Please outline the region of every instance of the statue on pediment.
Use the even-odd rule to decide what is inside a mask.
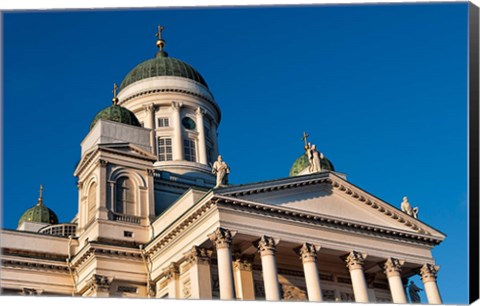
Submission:
[[[321,159],[323,159],[324,158],[323,153],[319,152],[317,149],[315,144],[308,143],[305,147],[306,152],[305,154],[307,155],[309,162],[309,173],[312,173],[321,172],[322,168],[321,167]]]
[[[216,186],[213,188],[217,188],[223,186],[228,185],[228,174],[230,173],[230,169],[228,165],[224,162],[221,155],[219,155],[217,159],[213,165],[212,166],[212,173],[217,175],[216,176]]]
[[[407,197],[405,195],[401,204],[401,210],[406,213],[410,216],[415,217],[413,218],[418,219],[418,214],[419,208],[417,207],[412,208],[411,204],[409,202]]]

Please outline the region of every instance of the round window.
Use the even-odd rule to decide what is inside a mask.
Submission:
[[[182,120],[182,124],[186,129],[193,130],[196,128],[196,124],[194,120],[189,117],[184,117]]]

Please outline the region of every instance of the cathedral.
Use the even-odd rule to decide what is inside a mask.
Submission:
[[[219,153],[217,134],[221,117],[221,105],[217,104],[205,80],[197,70],[185,62],[168,55],[162,35],[163,27],[159,26],[156,44],[158,50],[155,57],[140,63],[127,74],[120,85],[113,88],[113,103],[96,114],[81,144],[81,158],[73,173],[78,181],[78,212],[69,223],[60,223],[55,213],[45,205],[41,187],[37,204],[24,212],[16,230],[1,229],[1,290],[4,295],[24,295],[190,299],[327,301],[398,303],[419,302],[418,290],[424,290],[430,304],[442,304],[436,280],[439,269],[431,250],[445,239],[445,235],[417,218],[418,208],[411,207],[406,196],[400,208],[389,204],[348,181],[346,175],[336,171],[331,161],[308,142],[308,133],[303,136],[305,153],[292,163],[289,176],[273,180],[235,185],[228,184],[229,166]],[[424,288],[418,287],[408,278],[419,274]]]

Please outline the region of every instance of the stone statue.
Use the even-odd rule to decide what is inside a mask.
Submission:
[[[420,297],[418,293],[419,291],[423,291],[424,290],[420,288],[415,285],[413,281],[410,281],[410,283],[408,286],[408,291],[410,298],[411,303],[420,303],[421,301]]]
[[[406,213],[410,216],[415,217],[413,218],[418,219],[418,213],[419,209],[418,207],[412,208],[412,207],[408,201],[408,199],[405,195],[401,204],[401,210]]]
[[[316,148],[315,144],[308,143],[305,147],[306,152],[309,162],[309,173],[321,172],[321,159],[323,159],[324,158],[323,153],[319,152]]]
[[[313,166],[314,168],[313,161],[313,156],[311,150],[311,143],[309,143],[305,145],[305,150],[306,150],[305,154],[307,155],[309,163],[309,169],[308,167],[309,173],[313,172]]]
[[[212,173],[217,175],[216,176],[216,186],[213,188],[217,188],[223,186],[228,185],[228,175],[230,172],[229,166],[224,162],[221,155],[220,154],[212,167]]]
[[[316,148],[316,144],[312,145],[310,153],[311,153],[313,162],[313,172],[320,172],[321,170],[321,159],[323,159],[323,154],[319,152]]]

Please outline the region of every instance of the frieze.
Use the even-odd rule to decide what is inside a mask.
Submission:
[[[209,102],[213,105],[219,110],[218,105],[212,100],[202,95],[187,90],[175,89],[156,89],[152,90],[149,90],[140,92],[128,97],[124,99],[123,100],[120,104],[124,104],[128,101],[137,97],[156,94],[158,93],[169,92],[176,92],[188,94],[197,97],[201,98],[208,102]]]

